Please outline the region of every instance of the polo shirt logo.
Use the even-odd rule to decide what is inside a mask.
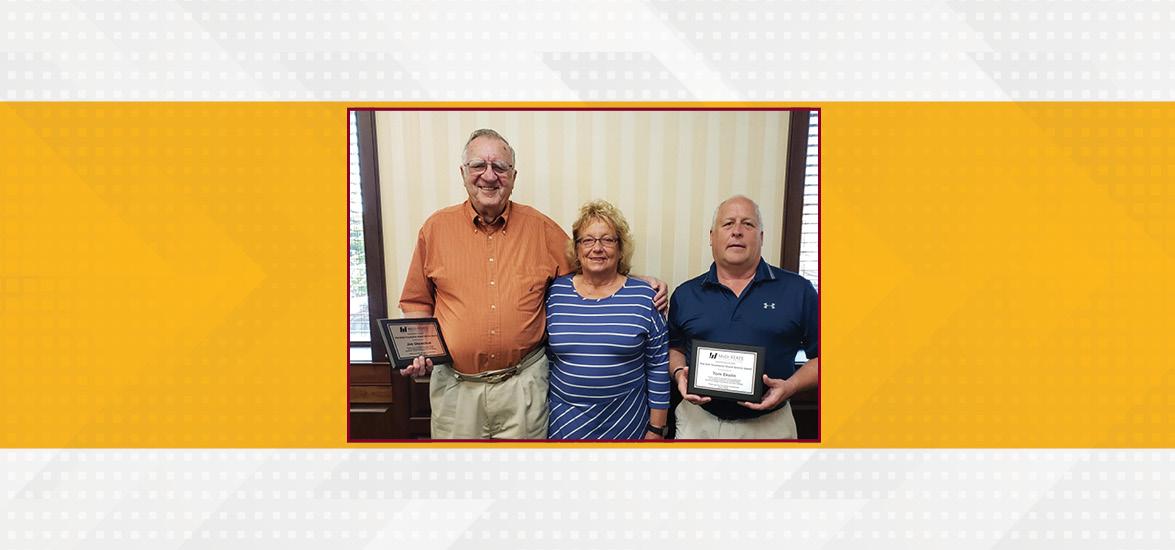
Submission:
[[[776,309],[776,304],[774,303],[770,303],[764,302],[763,305],[763,309]]]

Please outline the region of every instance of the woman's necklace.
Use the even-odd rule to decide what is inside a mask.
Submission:
[[[610,296],[615,293],[611,289],[615,286],[620,277],[619,275],[615,276],[612,280],[605,284],[601,285],[595,285],[590,283],[580,274],[577,289],[584,299],[591,299],[599,301]]]

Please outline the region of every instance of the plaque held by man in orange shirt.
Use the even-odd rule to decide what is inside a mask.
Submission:
[[[390,361],[395,368],[400,369],[412,364],[416,357],[424,356],[435,364],[451,364],[452,360],[437,318],[427,317],[425,318],[379,319],[378,324]]]

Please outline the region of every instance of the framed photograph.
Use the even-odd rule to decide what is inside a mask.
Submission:
[[[451,363],[452,360],[437,318],[378,319],[378,325],[388,353],[389,360],[395,368],[400,369],[411,365],[416,357],[423,356],[432,360],[434,364]]]
[[[764,391],[762,376],[764,372],[763,358],[767,352],[764,347],[719,343],[700,340],[694,340],[692,344],[692,363],[689,370],[688,391],[693,394],[715,398],[757,403],[761,402]]]

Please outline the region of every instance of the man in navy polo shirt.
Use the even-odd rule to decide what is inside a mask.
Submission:
[[[758,206],[747,197],[734,196],[719,204],[710,232],[710,243],[714,260],[709,271],[680,285],[672,295],[669,312],[670,373],[684,399],[675,410],[677,439],[793,439],[798,436],[788,398],[798,392],[818,385],[819,327],[818,296],[812,284],[797,274],[769,265],[761,256],[763,230]],[[693,338],[720,343],[762,346],[766,349],[763,399],[759,404],[710,398],[687,393],[689,356]],[[795,357],[801,348],[809,359],[800,369],[795,369]]]

